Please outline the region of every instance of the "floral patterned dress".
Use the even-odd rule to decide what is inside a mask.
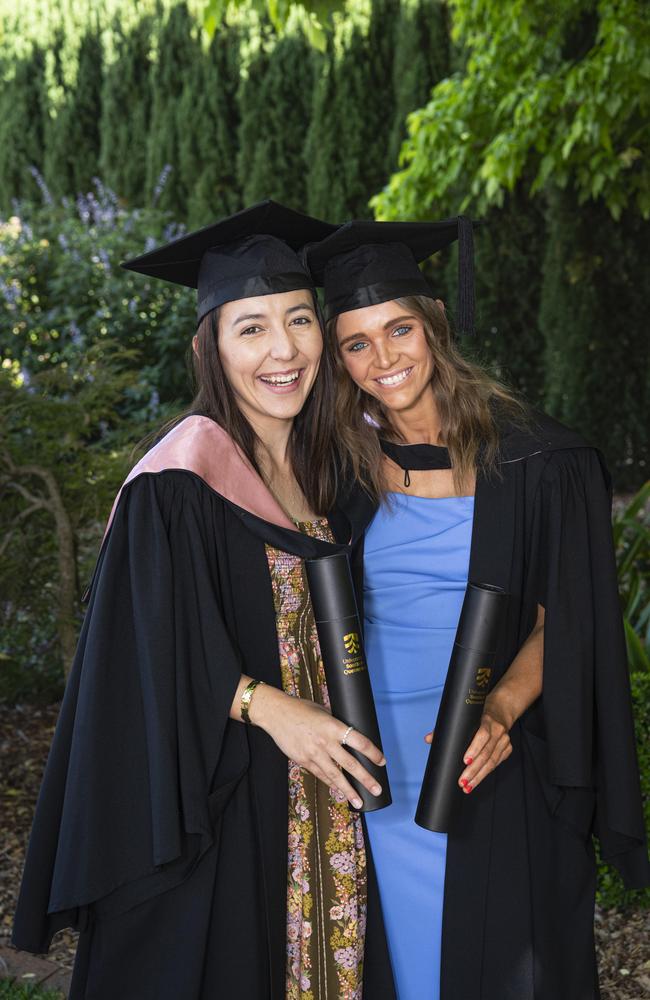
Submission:
[[[363,961],[366,919],[366,856],[360,816],[349,808],[347,800],[335,789],[329,788],[293,761],[288,761],[289,816],[288,827],[287,941],[286,1000],[362,1000]],[[265,547],[273,588],[283,689],[292,696],[309,699],[329,708],[328,693],[303,564],[298,557],[269,546]],[[299,530],[329,542],[333,540],[326,520],[298,523]]]

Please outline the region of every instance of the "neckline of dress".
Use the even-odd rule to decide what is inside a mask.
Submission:
[[[475,500],[475,495],[454,495],[439,497],[428,497],[416,494],[412,494],[400,491],[386,491],[387,495],[392,496],[403,497],[414,500],[464,500]]]

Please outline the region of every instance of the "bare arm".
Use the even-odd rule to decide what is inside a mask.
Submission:
[[[374,794],[381,794],[381,788],[370,774],[340,743],[348,727],[334,717],[324,708],[308,700],[292,697],[274,686],[263,684],[255,689],[249,708],[250,723],[265,730],[286,756],[307,770],[330,787],[336,787],[357,809],[362,805],[357,794],[343,773],[342,768],[359,780]],[[377,764],[384,764],[385,760],[380,750],[362,734],[353,729],[345,743]],[[230,718],[241,722],[241,700],[244,690],[253,679],[242,673],[230,710]]]

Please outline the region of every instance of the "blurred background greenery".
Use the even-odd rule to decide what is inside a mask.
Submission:
[[[119,261],[267,196],[333,221],[364,217],[436,219],[462,211],[486,222],[476,234],[477,336],[467,349],[545,410],[579,430],[605,453],[621,502],[615,528],[645,789],[650,787],[650,633],[648,496],[650,357],[646,300],[650,218],[650,23],[646,4],[632,0],[510,0],[304,0],[210,0],[188,4],[174,0],[0,0],[0,520],[1,700],[51,700],[59,697],[81,619],[80,596],[90,575],[113,496],[132,460],[132,445],[189,401],[186,353],[193,330],[193,293],[121,271]],[[452,251],[429,264],[429,275],[454,316],[456,263]],[[615,901],[621,886],[604,874],[600,890]]]

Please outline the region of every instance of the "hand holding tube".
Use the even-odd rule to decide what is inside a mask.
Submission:
[[[499,633],[508,596],[500,589],[489,585],[469,583],[464,600],[446,680],[415,818],[416,824],[437,832],[448,832],[458,800],[458,779],[463,763],[463,755],[477,727],[489,689]]]
[[[382,752],[361,733],[354,731],[347,736],[345,747],[341,743],[348,727],[337,719],[326,709],[310,700],[293,697],[269,684],[257,688],[249,713],[251,724],[264,729],[286,756],[331,788],[336,788],[358,810],[364,805],[357,789],[361,786],[368,798],[374,798],[380,786],[373,772],[379,770],[385,761]]]
[[[306,561],[306,571],[326,677],[332,713],[336,718],[367,738],[377,747],[381,748],[381,740],[361,636],[361,630],[347,553],[342,552],[335,555]],[[349,781],[357,791],[366,811],[378,809],[390,804],[391,800],[386,769],[359,755],[353,741],[356,733],[351,733],[346,743],[351,753],[373,776],[383,790],[377,797],[355,779],[353,772],[348,772]]]

